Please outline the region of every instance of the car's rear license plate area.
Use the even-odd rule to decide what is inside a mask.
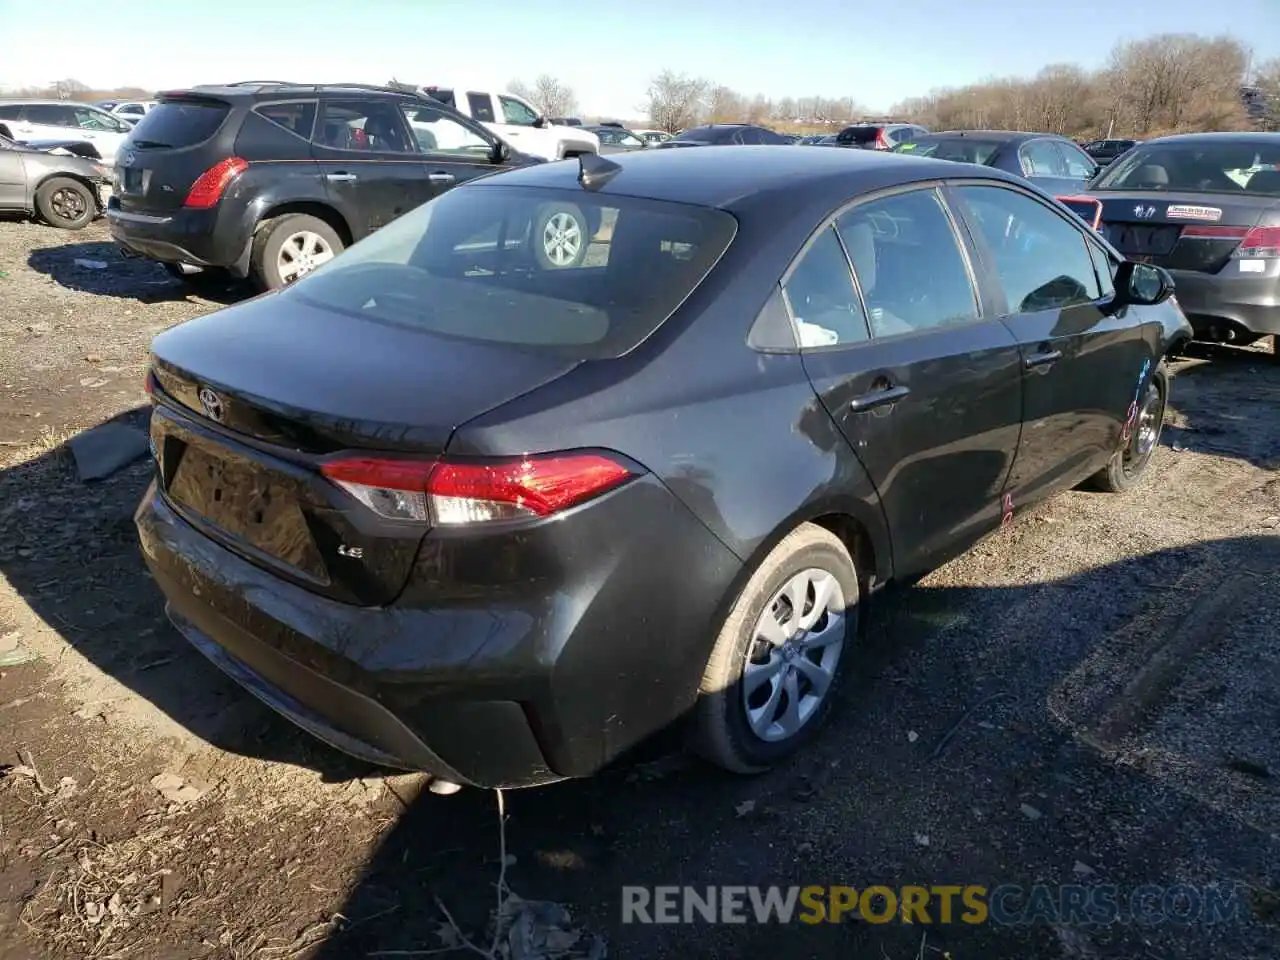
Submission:
[[[1170,255],[1177,243],[1181,232],[1181,227],[1177,225],[1118,223],[1109,223],[1104,225],[1104,233],[1109,242],[1122,253],[1129,256],[1150,256],[1157,257]]]
[[[164,439],[163,457],[167,482],[165,489],[169,499],[207,524],[262,553],[315,579],[327,580],[326,570],[297,497],[293,482],[287,477],[276,477],[269,471],[231,453],[222,454],[215,448],[187,442],[171,435]]]

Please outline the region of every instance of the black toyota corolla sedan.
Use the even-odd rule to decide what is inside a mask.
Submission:
[[[1126,262],[1079,218],[1021,179],[989,168],[863,151],[715,148],[642,152],[545,165],[464,184],[387,226],[293,286],[176,327],[155,338],[149,382],[156,477],[136,515],[143,551],[179,631],[249,691],[325,741],[371,761],[432,772],[441,785],[518,786],[586,775],[677,720],[703,755],[733,772],[761,771],[795,750],[820,727],[843,669],[858,671],[862,604],[888,582],[925,573],[1045,498],[1084,482],[1123,492],[1148,473],[1168,399],[1163,357],[1190,333],[1161,268]],[[556,211],[592,225],[587,256],[559,262],[540,255]]]

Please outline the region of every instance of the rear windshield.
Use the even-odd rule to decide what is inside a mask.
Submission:
[[[839,143],[853,143],[864,144],[874,142],[882,127],[878,126],[860,126],[847,128],[836,135]]]
[[[633,348],[665,321],[704,278],[735,237],[735,218],[718,209],[582,192],[487,185],[452,190],[391,223],[283,292],[352,315],[466,340],[502,343],[586,360],[618,356]]]
[[[965,137],[922,140],[901,144],[894,151],[946,160],[988,165],[1002,144],[994,141],[981,140]]]
[[[674,140],[683,141],[702,141],[712,139],[716,136],[716,129],[710,125],[686,130],[673,137]]]
[[[1280,197],[1280,144],[1263,144],[1244,142],[1193,142],[1179,143],[1150,143],[1134,147],[1110,168],[1091,186],[1091,190],[1116,191],[1150,190],[1232,194],[1252,196]]]
[[[138,147],[181,148],[200,144],[214,135],[225,119],[230,109],[228,104],[219,101],[197,100],[167,100],[159,103],[140,120],[131,132],[131,139]]]

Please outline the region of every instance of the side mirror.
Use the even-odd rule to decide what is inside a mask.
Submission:
[[[511,156],[511,149],[509,145],[502,141],[496,141],[493,145],[491,153],[491,161],[496,164],[504,163],[510,160]]]
[[[544,116],[538,116],[535,120],[533,126],[537,128],[544,128],[550,125],[548,119]]]
[[[1171,275],[1163,268],[1154,265],[1125,260],[1118,268],[1115,279],[1116,294],[1118,305],[1154,305],[1164,302],[1174,293],[1174,281]]]

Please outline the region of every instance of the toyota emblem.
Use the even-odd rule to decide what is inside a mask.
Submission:
[[[213,390],[207,387],[203,387],[198,392],[198,398],[204,415],[209,419],[216,422],[222,422],[224,411],[223,401]]]

